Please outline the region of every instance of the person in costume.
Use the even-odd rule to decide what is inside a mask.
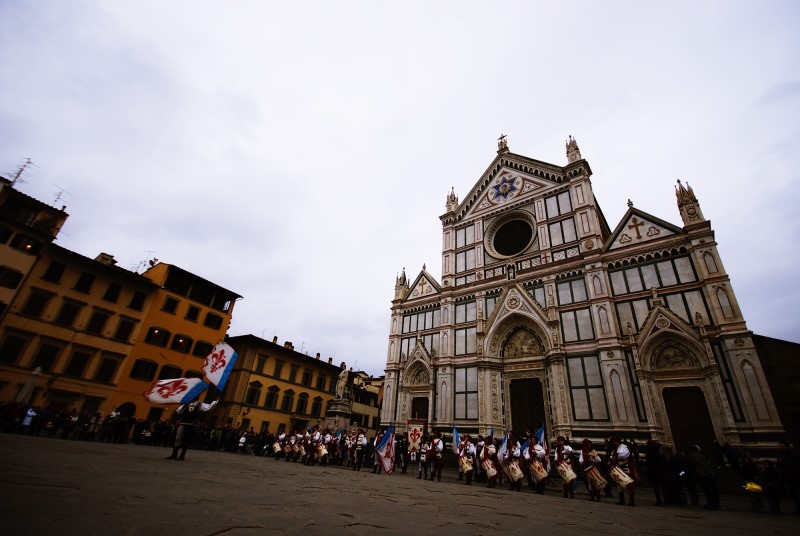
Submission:
[[[509,476],[509,490],[521,491],[522,479],[524,475],[520,466],[522,454],[521,446],[512,433],[509,433],[507,441],[507,448],[504,463]],[[516,474],[511,468],[515,463],[519,474]]]
[[[496,440],[490,435],[484,446],[480,452],[480,458],[483,471],[486,477],[488,488],[494,488],[501,470],[497,461],[497,453]]]
[[[359,428],[356,437],[354,444],[355,455],[355,459],[353,467],[353,470],[361,471],[363,464],[365,454],[367,445],[367,439],[364,430]]]
[[[622,440],[620,436],[616,435],[611,437],[611,444],[613,448],[611,460],[611,463],[624,471],[627,475],[635,480],[635,474],[634,465],[636,462],[632,456],[629,448]],[[628,506],[635,506],[635,490],[632,482],[627,488],[620,486],[619,497],[617,504],[625,505],[625,492],[629,492],[629,497]]]
[[[432,443],[433,457],[434,458],[431,463],[431,475],[430,480],[433,481],[435,477],[440,481],[442,476],[443,460],[444,443],[441,432],[436,431],[434,435],[434,438]]]
[[[530,474],[536,494],[543,494],[546,482],[546,477],[538,478],[534,475],[534,471],[529,466],[535,461],[538,461],[543,467],[546,462],[546,458],[547,454],[542,446],[538,444],[538,439],[534,434],[528,437],[529,446],[523,451],[523,457],[530,470]]]
[[[424,471],[424,476],[427,481],[428,478],[428,469],[429,463],[428,458],[428,454],[431,449],[431,443],[429,437],[425,436],[422,441],[419,454],[418,479],[421,479]]]
[[[581,452],[579,456],[579,462],[585,478],[587,488],[590,496],[588,500],[600,502],[601,498],[601,489],[593,479],[589,477],[589,472],[593,469],[600,475],[599,468],[602,462],[602,459],[594,448],[590,439],[584,439],[581,444]]]
[[[219,397],[209,404],[200,402],[199,396],[188,404],[183,404],[178,407],[175,412],[179,417],[179,424],[172,453],[165,459],[183,461],[187,450],[192,443],[195,433],[195,426],[200,418],[201,414],[210,411],[216,406],[219,401]]]
[[[568,441],[564,436],[558,436],[556,440],[555,459],[556,468],[561,464],[565,464],[574,471],[573,459],[573,450]],[[570,483],[563,482],[563,497],[566,498],[574,499],[577,483],[577,478]]]
[[[460,469],[462,462],[467,467],[464,471],[464,477],[466,480],[466,485],[471,485],[472,483],[474,472],[476,456],[476,448],[471,440],[471,436],[467,434],[459,445],[458,452]],[[466,460],[466,463],[461,461],[462,459]]]

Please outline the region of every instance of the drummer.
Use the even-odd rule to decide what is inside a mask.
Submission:
[[[530,473],[534,483],[533,486],[536,494],[543,494],[546,482],[546,476],[537,478],[536,473],[533,469],[534,463],[538,462],[538,464],[542,466],[542,471],[547,471],[544,467],[547,454],[543,447],[538,443],[538,438],[534,434],[529,437],[529,447],[523,451],[523,456],[530,467]]]
[[[495,488],[499,474],[501,470],[498,465],[497,458],[497,452],[496,439],[490,435],[485,442],[484,446],[479,453],[479,457],[483,471],[486,476],[487,484],[487,488]]]
[[[601,458],[593,446],[592,442],[587,438],[582,441],[581,446],[581,452],[579,456],[579,463],[585,477],[588,490],[590,496],[588,500],[600,502],[601,498],[601,489],[590,477],[589,473],[593,471],[600,475],[598,467],[601,463]]]
[[[506,456],[504,462],[507,468],[509,479],[509,490],[521,491],[521,486],[523,474],[520,465],[522,454],[521,447],[519,443],[516,439],[513,433],[509,432],[507,442]],[[515,464],[518,474],[510,468]]]
[[[573,450],[568,441],[564,436],[558,436],[556,440],[555,459],[556,468],[563,463],[570,467],[574,471],[572,460],[573,456]],[[567,498],[574,499],[577,483],[577,478],[570,483],[563,482],[563,498]]]
[[[629,477],[634,478],[633,471],[633,465],[636,461],[631,457],[631,453],[629,449],[622,440],[621,436],[615,435],[610,439],[613,450],[611,462],[624,471]],[[630,483],[627,488],[620,486],[619,497],[617,504],[625,505],[625,491],[629,491],[629,506],[635,506],[635,493],[634,484]]]
[[[463,471],[466,482],[466,485],[471,485],[473,479],[476,454],[476,448],[472,441],[471,436],[468,434],[464,436],[458,448],[459,464],[459,470]]]

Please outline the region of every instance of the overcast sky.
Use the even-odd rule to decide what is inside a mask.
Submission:
[[[674,191],[677,178],[692,186],[716,234],[722,259],[750,329],[758,334],[800,342],[798,259],[800,255],[800,3],[791,1],[592,2],[188,1],[0,1],[0,6],[0,169],[7,177],[28,156],[35,163],[18,189],[48,203],[65,204],[70,217],[57,243],[91,258],[104,251],[132,270],[151,257],[179,266],[244,296],[236,305],[230,335],[249,334],[293,342],[296,349],[378,375],[383,374],[395,277],[404,267],[412,280],[424,265],[438,279],[441,273],[441,216],[451,186],[462,200],[496,155],[496,138],[504,132],[512,152],[565,166],[565,139],[573,134],[591,167],[596,198],[613,230],[626,210],[629,197],[637,208],[681,226]]]

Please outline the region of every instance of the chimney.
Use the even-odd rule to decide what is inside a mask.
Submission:
[[[94,260],[102,264],[112,266],[117,264],[117,262],[112,255],[105,253],[101,252]]]
[[[289,350],[294,350],[294,347],[291,341],[285,341],[284,346],[284,348],[291,349]]]
[[[316,353],[316,360],[320,360],[320,353]]]
[[[329,357],[328,360],[328,364],[332,364],[332,357]]]
[[[273,344],[277,344],[278,337],[276,336],[274,336],[272,342]]]

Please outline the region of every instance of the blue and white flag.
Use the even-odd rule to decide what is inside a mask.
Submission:
[[[541,427],[537,430],[534,434],[537,438],[539,444],[544,450],[547,454],[545,458],[547,466],[549,470],[549,448],[546,440],[545,427],[545,423],[542,423]]]
[[[497,457],[499,461],[504,474],[510,479],[509,473],[506,467],[505,459],[507,454],[508,448],[508,433],[505,433],[503,441],[500,447],[497,451]]]
[[[173,379],[157,380],[151,385],[149,390],[143,393],[144,397],[152,403],[163,404],[173,404],[171,403],[185,404],[191,402],[204,391],[205,391],[208,385],[199,378],[177,378]]]
[[[454,424],[453,429],[453,444],[452,449],[454,454],[458,455],[459,453],[459,445],[461,441],[460,436]]]
[[[238,357],[238,355],[232,347],[226,343],[221,342],[217,344],[209,355],[205,359],[205,363],[202,370],[209,382],[216,386],[217,390],[222,392],[228,380],[230,374]]]
[[[376,454],[378,460],[386,474],[391,474],[394,468],[395,452],[394,448],[395,438],[394,426],[389,426],[376,448]]]

